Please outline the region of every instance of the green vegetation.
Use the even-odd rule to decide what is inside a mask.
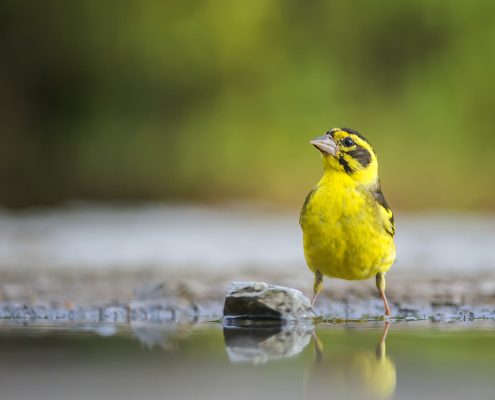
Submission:
[[[380,156],[383,187],[393,208],[494,208],[495,186],[491,184],[492,154],[495,138],[492,134],[495,80],[493,51],[495,4],[487,1],[467,2],[430,1],[322,2],[259,0],[244,2],[201,1],[163,2],[158,0],[101,2],[27,1],[21,3],[5,0],[0,3],[0,89],[0,176],[3,182],[0,203],[11,205],[50,203],[72,198],[175,199],[260,199],[299,206],[320,173],[319,157],[307,140],[334,126],[348,126],[361,131],[372,141]]]

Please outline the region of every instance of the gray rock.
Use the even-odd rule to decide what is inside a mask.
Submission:
[[[224,318],[231,318],[260,319],[285,320],[293,320],[313,318],[315,315],[311,307],[309,299],[298,290],[290,288],[275,285],[271,285],[263,282],[232,282],[229,288],[229,291],[226,297],[224,307]]]

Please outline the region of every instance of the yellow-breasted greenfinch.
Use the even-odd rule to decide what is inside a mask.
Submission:
[[[393,214],[382,192],[378,172],[378,163],[376,153],[366,138],[356,131],[348,128],[335,128],[309,142],[322,153],[324,171],[323,176],[315,187],[308,195],[301,210],[300,223],[303,233],[304,254],[309,268],[314,274],[314,280],[312,305],[323,286],[323,276],[351,280],[362,280],[376,276],[376,284],[384,304],[386,315],[391,315],[385,293],[385,275],[395,260],[396,252],[394,241],[395,228]]]

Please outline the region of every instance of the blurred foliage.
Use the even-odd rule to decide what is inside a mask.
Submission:
[[[2,184],[0,202],[6,205],[29,205],[57,202],[72,198],[145,199],[185,198],[214,200],[227,198],[260,199],[298,206],[321,173],[319,157],[307,140],[334,126],[348,126],[365,133],[380,154],[382,184],[392,206],[407,208],[494,208],[495,186],[491,182],[495,82],[494,67],[495,3],[487,1],[459,2],[417,0],[364,2],[296,1],[257,0],[249,1],[86,1],[26,1],[0,0],[0,177]]]

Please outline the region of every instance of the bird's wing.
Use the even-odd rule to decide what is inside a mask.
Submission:
[[[304,202],[300,213],[299,222],[300,226],[302,226],[302,220],[306,212],[307,207],[312,197],[317,190],[318,189],[318,185],[317,187],[313,188],[308,194]]]
[[[380,214],[383,220],[383,225],[385,230],[389,235],[393,237],[395,233],[395,228],[394,217],[392,212],[381,190],[379,181],[377,188],[372,191],[373,199],[379,204]]]

